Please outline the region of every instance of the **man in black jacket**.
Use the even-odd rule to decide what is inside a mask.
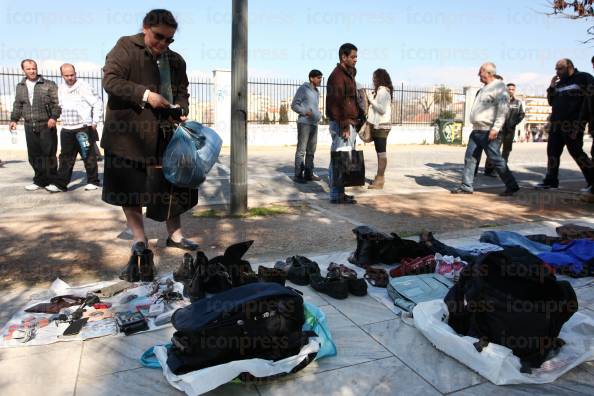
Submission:
[[[61,111],[58,100],[57,85],[52,81],[47,80],[38,74],[36,61],[30,59],[26,59],[21,62],[21,67],[25,76],[17,85],[9,129],[14,130],[18,121],[23,117],[25,122],[25,131],[29,162],[34,170],[33,184],[26,186],[26,190],[33,191],[47,186],[52,183],[57,173],[57,160],[56,156],[58,141],[57,137],[56,122],[60,115]]]
[[[547,173],[542,183],[538,184],[536,188],[541,189],[558,188],[559,182],[558,177],[561,155],[565,146],[580,168],[589,186],[594,184],[594,171],[593,162],[583,150],[583,136],[586,122],[584,120],[583,112],[584,100],[589,101],[594,91],[594,77],[587,73],[578,71],[570,59],[562,59],[556,63],[556,75],[552,78],[550,86],[547,90],[548,101],[552,109],[550,120],[550,129],[547,147],[548,162],[547,167]]]
[[[507,163],[511,152],[517,125],[524,119],[525,115],[524,106],[521,100],[515,98],[516,86],[514,83],[507,83],[507,91],[510,99],[509,106],[509,110],[507,114],[505,122],[500,132],[500,136],[502,141],[502,157]],[[485,166],[485,175],[496,177],[494,170],[494,166],[491,162],[487,160]]]

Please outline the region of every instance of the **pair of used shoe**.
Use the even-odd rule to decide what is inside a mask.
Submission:
[[[132,254],[126,267],[121,272],[119,278],[128,282],[152,282],[154,279],[156,271],[154,263],[154,255],[152,251],[146,247],[146,244],[142,242],[136,242],[132,249]]]
[[[335,204],[356,204],[357,200],[351,195],[344,194],[336,198],[330,199],[330,203]]]
[[[291,282],[297,285],[304,286],[309,285],[312,277],[320,275],[320,269],[317,263],[303,256],[291,256],[284,261],[278,261],[275,265],[275,269],[283,271],[287,274],[287,279]]]
[[[313,289],[336,299],[345,299],[348,297],[349,293],[355,296],[365,296],[367,293],[367,282],[361,278],[357,278],[357,273],[351,269],[342,264],[331,263],[328,268],[328,272],[325,278],[320,275],[314,275],[311,279],[311,285]]]
[[[517,186],[511,187],[506,187],[506,189],[502,192],[497,195],[501,196],[512,196],[512,195],[520,190],[520,187],[516,185]],[[449,191],[453,194],[473,194],[473,191],[471,190],[464,189],[463,187],[459,186]]]

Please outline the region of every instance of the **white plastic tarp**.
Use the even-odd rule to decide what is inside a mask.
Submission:
[[[458,335],[447,323],[448,310],[443,300],[435,300],[427,302],[419,303],[414,309],[413,313],[415,325],[434,346],[438,349],[480,374],[496,385],[517,384],[537,384],[553,382],[562,375],[577,366],[587,361],[594,360],[594,319],[579,312],[573,315],[569,321],[564,324],[559,337],[566,342],[555,357],[543,363],[539,369],[533,369],[531,374],[520,373],[521,364],[519,358],[515,356],[509,348],[491,343],[479,353],[473,345],[478,339],[471,337]]]
[[[255,358],[235,361],[179,375],[172,373],[167,364],[167,349],[163,346],[154,346],[154,353],[162,368],[167,381],[174,387],[190,396],[194,396],[202,394],[214,389],[231,381],[242,373],[247,372],[258,378],[261,378],[284,373],[288,373],[301,363],[308,355],[318,352],[320,344],[318,337],[311,337],[308,344],[303,346],[299,354],[279,361],[273,361]]]

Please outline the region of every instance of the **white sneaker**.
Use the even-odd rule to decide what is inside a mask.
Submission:
[[[590,185],[584,188],[580,189],[580,192],[592,192],[592,186]]]
[[[33,184],[25,186],[25,190],[30,191],[35,191],[42,188],[42,187],[37,185],[33,183]]]
[[[50,192],[53,193],[58,193],[63,191],[57,187],[53,184],[51,184],[47,186],[46,185],[45,189]]]
[[[99,187],[94,184],[87,184],[84,189],[86,191],[90,191],[95,190],[99,189],[97,188]]]

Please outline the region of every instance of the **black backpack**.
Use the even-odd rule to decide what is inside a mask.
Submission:
[[[458,334],[479,338],[474,347],[480,352],[490,342],[509,347],[522,363],[521,372],[531,372],[531,368],[540,367],[550,353],[565,344],[558,336],[563,325],[578,309],[576,295],[571,285],[565,281],[557,281],[552,271],[537,257],[521,247],[513,247],[496,252],[489,253],[478,258],[476,262],[463,269],[459,282],[452,287],[445,298],[449,313],[449,324]]]
[[[177,310],[172,317],[172,323],[176,330],[172,339],[172,346],[168,351],[167,364],[173,373],[180,374],[237,360],[256,358],[276,361],[298,354],[303,346],[308,342],[309,335],[302,330],[305,321],[302,295],[294,290],[282,286],[277,283],[251,283],[225,291],[211,297],[199,300],[184,308]]]

